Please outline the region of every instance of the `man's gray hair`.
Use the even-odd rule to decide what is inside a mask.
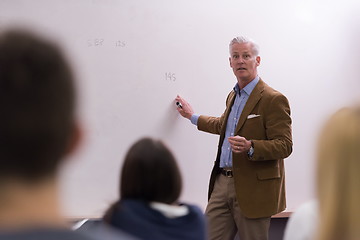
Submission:
[[[233,38],[230,43],[229,45],[229,49],[231,52],[231,46],[236,43],[251,43],[252,45],[252,49],[255,56],[258,56],[259,54],[259,46],[251,39],[245,36],[239,36],[234,38]]]

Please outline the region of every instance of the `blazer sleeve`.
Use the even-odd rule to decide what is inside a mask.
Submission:
[[[223,114],[219,117],[213,117],[204,115],[200,115],[197,126],[199,130],[210,133],[214,134],[218,134],[218,135],[225,131],[223,128],[225,123],[224,123],[226,119],[227,114],[228,116],[229,108],[231,108],[232,102],[235,96],[235,92],[233,91],[228,94],[226,101],[226,108]]]
[[[198,120],[198,126],[197,124],[198,130],[214,134],[220,134],[221,129],[223,120],[223,115],[220,117],[213,117],[209,116],[201,115]]]
[[[291,154],[292,150],[292,132],[291,125],[292,121],[290,115],[290,108],[289,103],[286,97],[277,91],[267,102],[265,113],[265,130],[266,138],[262,140],[253,140],[254,150],[254,154],[250,159],[255,161],[260,160],[268,160],[283,159],[287,157]]]

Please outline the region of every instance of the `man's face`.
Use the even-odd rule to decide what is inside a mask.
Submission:
[[[260,57],[255,55],[253,51],[252,43],[234,43],[230,48],[230,52],[231,56],[229,57],[230,65],[233,70],[235,76],[237,77],[238,81],[249,82],[255,78],[257,74],[257,67],[260,63]]]

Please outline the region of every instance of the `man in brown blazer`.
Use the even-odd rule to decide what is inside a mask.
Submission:
[[[233,39],[230,43],[230,65],[237,79],[237,83],[234,88],[229,94],[226,101],[226,108],[221,117],[213,117],[195,114],[190,104],[178,95],[175,99],[178,103],[178,111],[184,117],[190,119],[192,123],[197,125],[199,130],[220,135],[217,157],[211,175],[209,187],[209,200],[206,211],[209,223],[209,235],[212,240],[218,239],[233,240],[238,231],[241,240],[267,240],[271,216],[284,210],[286,206],[285,193],[285,176],[283,159],[289,156],[292,151],[292,141],[290,108],[287,98],[279,92],[268,86],[257,74],[257,68],[260,63],[260,57],[258,53],[258,46],[251,40],[242,36]]]

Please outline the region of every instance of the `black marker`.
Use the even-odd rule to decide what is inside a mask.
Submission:
[[[182,108],[182,104],[180,102],[176,102],[177,107]]]

